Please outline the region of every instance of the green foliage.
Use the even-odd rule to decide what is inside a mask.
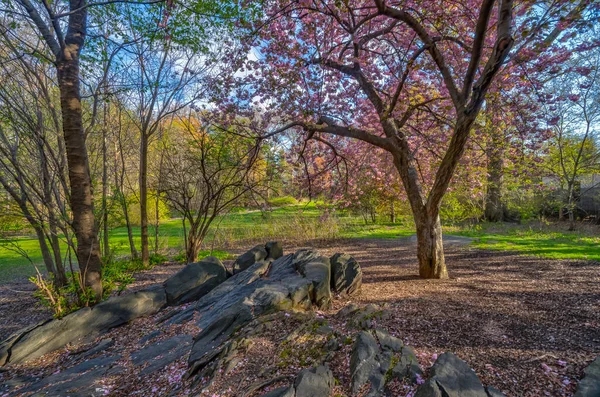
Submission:
[[[128,206],[129,218],[132,225],[140,225],[141,219],[139,198],[134,195],[127,196]],[[156,223],[156,213],[155,209],[156,203],[156,192],[149,191],[147,202],[148,214],[148,222],[152,224]],[[170,217],[170,210],[164,198],[159,196],[158,201],[158,217],[161,222],[168,220]],[[124,218],[120,213],[120,211],[113,211],[117,214],[111,221],[112,224],[124,225],[125,221]]]
[[[279,207],[293,205],[297,205],[299,201],[295,198],[291,196],[281,196],[283,197],[279,197],[273,198],[268,201],[271,206],[275,207]]]
[[[444,223],[454,224],[471,219],[477,219],[481,217],[483,210],[480,201],[472,198],[464,192],[455,190],[447,193],[444,197],[440,210],[440,217]]]

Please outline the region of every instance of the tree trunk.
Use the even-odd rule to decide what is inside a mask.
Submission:
[[[54,204],[54,200],[52,194],[51,178],[44,145],[40,139],[38,150],[40,155],[42,179],[44,199],[43,203],[47,211],[49,230],[49,234],[48,238],[54,259],[55,281],[58,286],[63,286],[67,284],[66,274],[62,262],[59,240],[58,241],[57,221],[55,213],[56,208]],[[45,262],[46,260],[44,250],[49,248],[40,241],[40,244]],[[41,137],[43,128],[40,124],[39,132]],[[39,123],[43,120],[39,117]]]
[[[568,186],[568,196],[567,203],[569,222],[569,226],[568,231],[574,231],[575,229],[575,219],[574,214],[575,208],[574,187],[574,183],[569,183]]]
[[[154,242],[154,253],[158,255],[159,247],[159,229],[160,225],[159,208],[159,197],[157,193],[155,203],[155,213],[156,219],[155,217],[154,237],[155,241]]]
[[[138,258],[138,253],[134,242],[131,224],[129,217],[127,199],[124,192],[124,188],[125,162],[121,140],[121,114],[119,114],[119,125],[118,148],[115,148],[115,185],[117,189],[120,202],[125,220],[126,225],[131,256],[131,259],[134,260]],[[118,165],[120,159],[120,169]]]
[[[67,157],[70,186],[70,201],[73,218],[72,226],[77,240],[77,258],[85,286],[91,288],[99,301],[102,296],[101,269],[101,259],[93,206],[93,194],[82,122],[82,111],[79,84],[79,45],[68,43],[61,58],[57,63],[57,71],[60,94],[63,124],[63,131]],[[86,24],[84,19],[82,25]]]
[[[192,225],[189,230],[187,243],[186,246],[186,263],[192,263],[196,261],[199,253],[202,239],[197,236],[197,229]]]
[[[108,192],[108,171],[107,148],[107,133],[105,125],[103,128],[102,145],[102,161],[103,165],[102,180],[102,213],[103,219],[102,223],[103,229],[103,253],[105,257],[109,257],[110,253],[109,243],[108,212],[107,198]],[[104,122],[106,125],[106,106],[104,106]]]
[[[415,222],[417,234],[417,255],[419,263],[419,273],[420,277],[430,279],[447,279],[448,275],[445,262],[442,237],[442,230],[439,215],[433,217],[423,211],[423,214],[415,214]]]
[[[46,237],[42,229],[39,225],[33,225],[37,236],[45,266],[49,274],[54,276],[56,282],[59,283],[57,273],[54,264],[53,258],[46,241]]]
[[[488,173],[487,180],[487,190],[484,215],[485,219],[490,222],[502,222],[504,219],[504,204],[502,200],[503,179],[504,169],[504,143],[501,134],[497,133],[492,133],[490,145],[486,153],[488,158],[488,162],[487,169]]]
[[[392,223],[396,223],[395,204],[393,199],[390,199],[390,222]]]
[[[49,217],[50,243],[52,248],[56,270],[56,279],[59,286],[66,285],[67,281],[65,270],[62,262],[62,258],[60,244],[58,236],[57,224],[56,219],[54,213],[50,210]]]
[[[159,248],[159,236],[160,218],[159,214],[160,206],[160,196],[162,187],[163,167],[164,158],[164,154],[165,153],[161,152],[160,160],[159,164],[158,183],[156,194],[155,207],[155,228],[154,232],[155,238],[155,245],[154,250],[155,254],[158,254]]]
[[[147,194],[147,170],[148,166],[147,162],[148,150],[148,136],[142,131],[140,142],[141,140],[140,149],[140,173],[139,177],[140,201],[140,217],[141,239],[142,262],[144,266],[149,266],[149,246],[148,223]]]

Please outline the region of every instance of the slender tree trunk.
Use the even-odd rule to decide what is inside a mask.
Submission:
[[[188,245],[187,236],[186,219],[184,215],[182,219],[183,232],[184,236],[183,240],[184,244],[184,249],[186,253],[186,258],[187,256]]]
[[[149,246],[148,223],[147,194],[147,172],[148,166],[147,162],[148,150],[148,137],[143,131],[141,135],[140,154],[139,186],[140,192],[140,217],[141,239],[142,262],[145,266],[149,265]]]
[[[439,215],[432,216],[425,211],[414,216],[417,234],[417,255],[419,263],[419,274],[421,278],[447,279],[448,275],[445,263],[442,236],[442,230]]]
[[[118,192],[119,199],[125,220],[131,256],[131,259],[134,260],[138,258],[138,253],[134,243],[132,227],[129,216],[127,200],[124,191],[125,162],[121,140],[121,115],[119,112],[119,123],[118,148],[115,149],[115,185]],[[117,165],[120,159],[120,167]]]
[[[492,222],[500,222],[504,220],[504,204],[502,198],[503,181],[504,171],[504,153],[505,155],[504,143],[501,134],[492,134],[490,146],[487,151],[488,162],[487,169],[488,173],[487,180],[487,190],[484,215],[486,220]]]
[[[159,250],[159,229],[160,225],[159,208],[159,196],[157,192],[155,203],[155,212],[156,220],[155,218],[154,237],[155,241],[154,242],[154,253],[157,254]]]
[[[45,150],[43,134],[42,119],[40,116],[38,119],[40,124],[38,132],[40,138],[38,147],[40,158],[44,199],[43,204],[48,214],[49,234],[48,238],[54,260],[54,267],[55,283],[59,286],[63,286],[67,283],[66,276],[62,262],[60,247],[57,230],[57,222],[55,212],[56,209],[52,193],[51,178]],[[40,244],[45,262],[46,260],[44,249],[48,250],[48,247],[40,241]]]
[[[563,221],[564,219],[564,208],[562,204],[561,205],[559,209],[559,213],[558,217],[559,221]]]
[[[186,247],[186,263],[192,263],[196,261],[199,253],[202,240],[198,235],[198,230],[192,223],[189,229]]]
[[[395,205],[394,200],[395,199],[390,199],[390,222],[392,223],[396,223]]]
[[[130,247],[131,256],[134,260],[138,258],[139,254],[135,246],[132,227],[128,212],[128,206],[126,198],[122,195],[124,214],[125,220],[128,236],[128,240]]]
[[[155,228],[154,232],[155,236],[155,243],[154,252],[157,254],[159,250],[159,236],[160,218],[159,214],[160,206],[159,207],[160,201],[160,196],[162,187],[163,167],[164,158],[164,154],[165,153],[161,152],[160,160],[159,164],[158,183],[156,194],[155,207]]]
[[[574,190],[574,185],[573,183],[569,183],[568,188],[568,194],[567,203],[569,222],[569,226],[568,230],[570,231],[574,231],[575,229],[575,218],[574,213],[575,209]]]
[[[98,299],[102,298],[101,267],[101,259],[93,206],[93,194],[82,122],[82,111],[79,84],[79,47],[75,44],[67,44],[62,58],[57,63],[57,67],[63,123],[63,130],[66,149],[70,187],[70,201],[73,218],[72,226],[77,240],[77,258],[85,286],[91,288]],[[84,29],[85,18],[80,29]]]
[[[200,244],[196,240],[191,234],[189,235],[188,236],[188,240],[186,252],[186,263],[192,263],[196,261],[200,250]]]
[[[58,275],[55,268],[53,259],[49,248],[46,241],[46,237],[42,228],[39,224],[34,226],[36,234],[40,247],[45,266],[48,273],[53,275],[58,283]]]
[[[56,269],[56,278],[59,285],[64,285],[67,283],[67,279],[65,269],[62,262],[62,258],[60,244],[58,236],[57,223],[54,213],[50,210],[49,217],[50,243],[53,252]]]
[[[103,165],[102,180],[102,214],[103,218],[102,222],[103,230],[103,253],[105,257],[109,257],[110,253],[109,243],[108,210],[107,200],[108,190],[108,171],[107,148],[107,134],[106,127],[103,125],[102,148],[102,161]],[[106,125],[106,106],[104,106],[104,122]]]

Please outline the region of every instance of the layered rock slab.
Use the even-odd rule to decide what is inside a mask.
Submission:
[[[139,317],[155,314],[167,303],[166,295],[162,286],[156,286],[151,288],[122,296],[114,297],[91,308],[83,308],[60,319],[46,321],[35,326],[21,330],[0,344],[0,364],[4,365],[8,363],[16,364],[40,357],[45,354],[61,348],[70,343],[91,341],[103,333]]]
[[[209,257],[199,262],[190,264],[162,284],[122,296],[113,297],[91,308],[85,307],[60,319],[48,320],[31,327],[25,328],[12,335],[0,344],[0,365],[22,363],[59,349],[70,343],[84,343],[92,341],[102,334],[138,318],[155,314],[168,305],[176,305],[198,299],[227,279],[224,266],[217,258]]]
[[[194,316],[198,317],[196,325],[203,330],[195,337],[189,358],[190,374],[195,374],[206,366],[220,353],[223,344],[239,329],[260,315],[279,310],[309,310],[313,305],[322,309],[329,305],[331,295],[329,290],[330,272],[323,258],[314,250],[301,250],[296,253],[284,256],[270,263],[262,261],[256,263],[244,271],[236,274],[220,285],[198,301],[194,306],[164,321],[171,323],[179,323],[190,320]]]

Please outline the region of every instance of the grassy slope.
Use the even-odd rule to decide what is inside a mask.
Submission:
[[[234,242],[265,241],[271,239],[286,239],[294,241],[336,237],[351,238],[393,238],[409,236],[415,232],[409,222],[397,224],[385,223],[367,224],[360,218],[343,212],[328,216],[323,215],[323,209],[313,202],[278,208],[266,213],[258,211],[239,211],[222,217],[215,221],[213,231],[205,243],[206,250],[202,252],[201,256],[212,254],[225,259],[230,255],[224,251],[209,251],[212,246],[223,247]],[[600,240],[596,229],[579,232],[565,232],[563,226],[558,227],[550,225],[492,225],[484,224],[469,228],[446,227],[444,232],[476,238],[474,245],[478,248],[517,251],[532,255],[540,255],[545,257],[600,260]],[[0,240],[0,282],[17,277],[32,275],[35,271],[28,259],[10,249],[10,245]],[[183,230],[181,220],[173,219],[161,223],[159,230],[159,246],[161,251],[175,254],[183,250]],[[110,243],[115,255],[120,256],[129,254],[127,234],[124,226],[111,230]],[[30,237],[22,237],[15,241],[22,250],[27,253],[33,263],[40,265],[42,260],[36,240]],[[135,245],[139,247],[139,229],[134,228]]]

